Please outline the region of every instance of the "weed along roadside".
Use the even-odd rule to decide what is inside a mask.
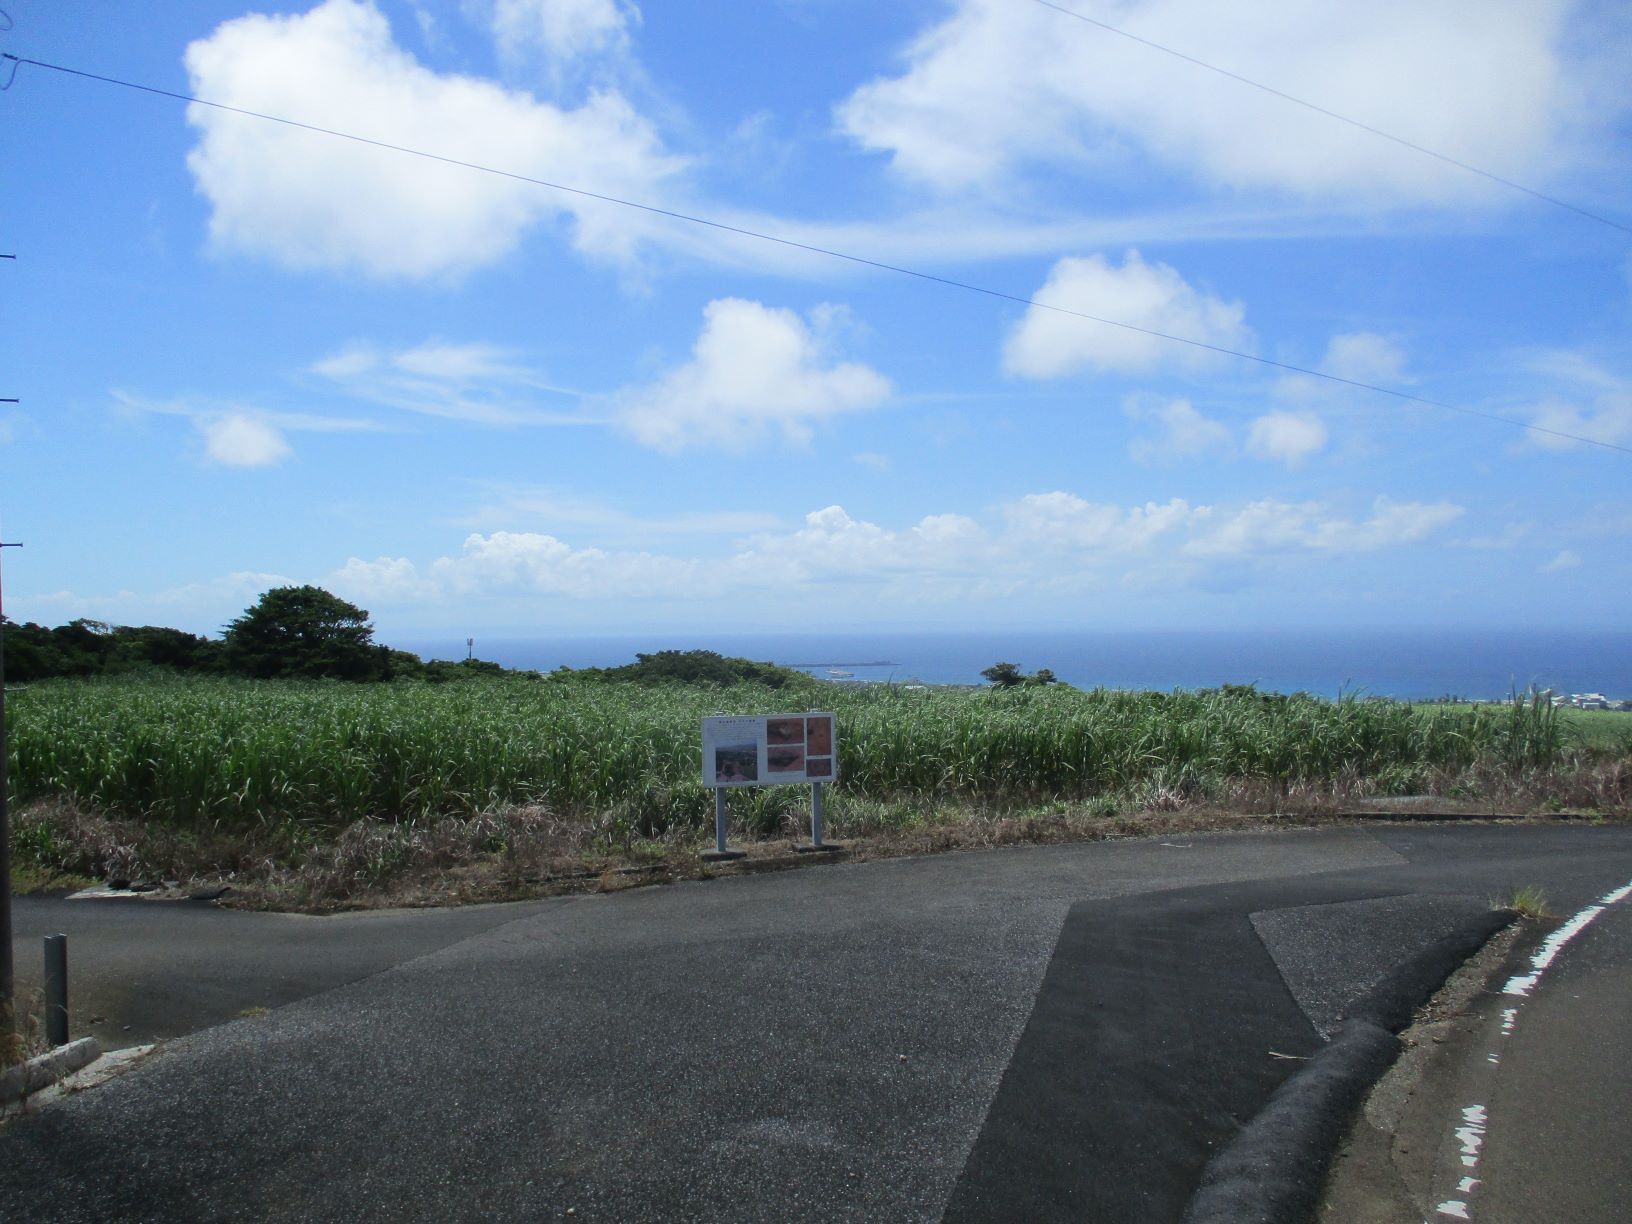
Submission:
[[[801,744],[805,760],[831,759],[834,780],[821,786],[826,834],[861,857],[1023,841],[1050,841],[1387,814],[1627,816],[1632,764],[1621,750],[1579,743],[1543,700],[1467,708],[1262,693],[1248,687],[1169,693],[1082,690],[1058,683],[967,689],[831,684],[788,669],[697,652],[662,652],[624,668],[353,682],[162,675],[39,681],[11,694],[13,851],[22,888],[114,880],[230,884],[233,904],[309,910],[515,898],[553,889],[695,875],[722,809],[731,841],[754,861],[777,861],[811,833],[808,787],[729,785],[699,774],[699,725],[722,711],[750,718],[809,709],[832,712],[835,741],[830,759]]]

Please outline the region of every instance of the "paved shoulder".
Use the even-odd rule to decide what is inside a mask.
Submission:
[[[1473,1200],[1479,1219],[1493,1222],[1551,1219],[1616,1222],[1632,1212],[1632,1062],[1632,1047],[1632,909],[1623,904],[1606,911],[1566,952],[1551,975],[1527,1003],[1502,1055],[1489,1107],[1490,1120],[1481,1167],[1483,1192]]]
[[[27,897],[14,899],[14,956],[22,998],[40,985],[43,935],[62,932],[69,936],[70,1004],[75,1034],[97,1036],[105,1049],[136,1045],[177,1037],[232,1020],[247,1010],[274,1008],[334,988],[561,903],[557,900],[448,909],[383,910],[318,917],[225,909],[203,903],[118,899],[79,901]]]

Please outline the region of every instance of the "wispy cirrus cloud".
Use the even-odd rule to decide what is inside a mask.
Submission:
[[[552,533],[589,532],[605,543],[668,537],[709,536],[743,536],[777,530],[785,525],[779,516],[761,511],[706,510],[680,511],[659,515],[631,513],[604,500],[556,488],[497,484],[486,486],[480,507],[459,519],[460,525],[482,530],[522,527]]]
[[[288,435],[299,433],[353,433],[381,431],[384,427],[373,419],[261,408],[237,401],[194,397],[154,399],[115,389],[109,393],[118,410],[127,414],[182,417],[190,421],[203,445],[206,461],[225,467],[254,468],[275,466],[295,454]]]
[[[415,346],[392,348],[356,341],[314,363],[307,371],[330,386],[362,400],[406,412],[481,425],[501,427],[600,424],[604,419],[582,408],[583,392],[553,383],[511,351],[482,342],[460,343],[432,340]],[[564,400],[572,402],[570,407],[555,407]]]
[[[246,570],[233,572],[210,579],[152,591],[77,592],[64,590],[44,592],[28,597],[29,616],[50,617],[84,617],[113,624],[163,624],[211,635],[266,591],[295,581],[281,574]]]

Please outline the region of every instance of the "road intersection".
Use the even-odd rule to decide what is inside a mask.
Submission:
[[[853,864],[465,911],[314,919],[212,912],[148,920],[158,903],[100,902],[99,933],[69,931],[86,964],[123,965],[126,997],[215,982],[210,1005],[174,1021],[194,1027],[123,1078],[54,1105],[0,1134],[0,1217],[39,1219],[668,1219],[691,1220],[972,1219],[1177,1220],[1210,1159],[1320,1045],[1342,1012],[1398,963],[1522,884],[1543,886],[1561,910],[1632,880],[1632,828],[1390,825],[1025,848]],[[43,901],[19,907],[19,932],[70,919]],[[157,1003],[143,1024],[167,1036]],[[255,1004],[269,1013],[218,1023]],[[255,988],[234,995],[235,972]]]

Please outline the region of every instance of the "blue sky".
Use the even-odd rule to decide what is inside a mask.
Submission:
[[[1112,34],[1033,0],[808,0],[637,6],[617,0],[342,0],[285,4],[175,0],[119,21],[101,0],[6,0],[8,53],[313,124],[978,285],[1021,301],[984,296],[504,178],[24,65],[0,100],[2,317],[0,374],[0,498],[8,616],[54,624],[77,616],[213,632],[272,584],[316,582],[369,608],[383,636],[705,630],[1618,625],[1632,576],[1632,236]],[[1264,0],[1243,10],[1202,0],[1070,1],[1063,5],[1629,226],[1632,22],[1623,6],[1555,0]],[[1454,412],[1023,304],[1027,299],[1457,406]],[[1593,446],[1487,418],[1493,415],[1611,444]]]

